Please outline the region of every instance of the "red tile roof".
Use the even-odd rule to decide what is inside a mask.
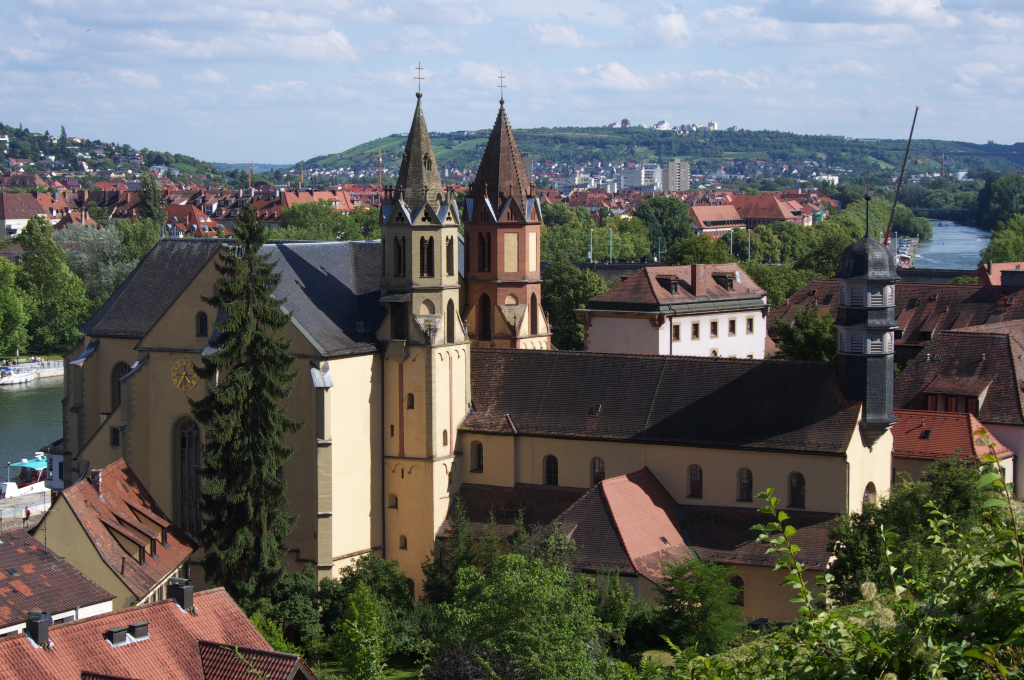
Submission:
[[[141,599],[191,556],[198,545],[169,520],[135,474],[122,458],[100,471],[99,494],[89,480],[83,479],[63,492],[63,496],[105,563],[136,597]],[[129,553],[114,535],[139,548],[133,554]],[[139,555],[145,560],[145,566],[139,562]]]
[[[219,588],[194,594],[196,616],[184,611],[171,599],[100,615],[51,627],[49,631],[50,651],[37,648],[24,634],[0,639],[0,680],[79,680],[83,671],[121,678],[141,678],[147,680],[205,680],[198,640],[214,640],[226,645],[237,645],[269,652],[273,650],[224,590]],[[112,648],[103,635],[107,629],[127,626],[137,622],[149,622],[149,637]]]
[[[742,218],[749,221],[792,221],[800,219],[799,216],[795,215],[789,205],[773,195],[742,195],[738,194],[732,196],[731,204]]]
[[[713,230],[744,227],[746,223],[733,205],[709,205],[701,204],[690,206],[690,215],[694,222],[694,226],[702,230],[708,229]]]
[[[242,680],[250,676],[263,680],[317,680],[299,656],[258,648],[252,648],[199,640],[198,645],[202,666],[204,680]]]
[[[962,459],[981,459],[990,452],[989,447],[979,444],[982,438],[972,434],[985,427],[974,415],[967,413],[896,409],[895,413],[898,421],[892,429],[894,439],[893,458],[936,460],[952,458],[954,454],[959,454]],[[989,438],[995,445],[995,455],[1001,459],[1012,456],[1013,452],[1000,442],[990,433]]]
[[[20,529],[0,532],[0,629],[25,622],[29,611],[36,610],[57,614],[108,601],[113,601],[114,597],[59,556],[45,549],[44,545]]]
[[[45,214],[35,197],[28,193],[16,193],[0,192],[0,220],[14,220],[27,219],[38,214]]]
[[[734,264],[715,264],[711,265],[691,265],[646,267],[635,273],[607,292],[597,296],[590,301],[588,308],[598,309],[607,307],[608,303],[621,304],[661,305],[694,302],[699,299],[716,300],[747,298],[760,298],[767,293]],[[703,285],[703,294],[695,294],[692,284],[692,272],[695,267]],[[671,279],[677,279],[677,292],[671,292]],[[728,278],[733,278],[733,291],[722,285],[728,282]]]

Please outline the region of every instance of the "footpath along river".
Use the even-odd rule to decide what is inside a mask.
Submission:
[[[58,377],[39,380],[26,384],[0,387],[0,466],[0,476],[6,480],[6,463],[29,457],[42,446],[62,437],[61,402],[63,390],[63,379]],[[975,269],[980,258],[979,252],[987,243],[990,237],[988,232],[948,221],[932,220],[934,235],[932,241],[923,241],[919,244],[916,266],[923,269]]]

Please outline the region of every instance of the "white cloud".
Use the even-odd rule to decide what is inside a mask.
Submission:
[[[529,26],[528,30],[533,43],[538,47],[554,49],[578,49],[595,46],[594,44],[582,35],[571,25],[564,25],[552,23],[534,23]]]
[[[573,74],[579,77],[575,82],[579,86],[610,90],[633,91],[641,91],[648,90],[651,85],[651,78],[635,74],[622,64],[613,61],[590,68],[578,68],[573,70]]]
[[[268,84],[257,84],[254,88],[257,92],[264,93],[271,93],[280,94],[286,91],[299,92],[304,92],[309,84],[304,81],[290,80],[284,83],[272,82]]]
[[[123,70],[119,69],[114,71],[122,82],[141,89],[160,89],[161,83],[157,76],[140,71],[132,70]]]
[[[221,73],[212,69],[207,68],[200,73],[194,73],[184,74],[182,77],[186,80],[199,83],[224,84],[228,83],[229,79]]]

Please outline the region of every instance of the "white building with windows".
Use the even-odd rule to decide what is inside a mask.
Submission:
[[[662,190],[662,169],[660,165],[656,163],[643,163],[641,164],[636,164],[631,168],[625,168],[621,170],[617,178],[620,180],[620,187],[624,189],[628,188],[633,189],[646,189],[658,191]]]
[[[760,359],[765,358],[766,319],[769,308],[765,291],[733,264],[648,267],[630,276],[613,289],[592,299],[584,309],[575,310],[585,327],[585,351],[604,352]]]

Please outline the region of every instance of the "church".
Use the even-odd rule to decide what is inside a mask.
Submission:
[[[287,539],[289,569],[313,565],[321,577],[329,577],[370,551],[399,562],[418,594],[422,592],[422,569],[457,497],[478,526],[493,514],[504,531],[519,511],[530,526],[559,522],[580,546],[579,569],[617,567],[636,595],[652,598],[662,561],[700,557],[735,566],[742,580],[744,616],[789,619],[795,610],[750,526],[762,522],[756,493],[771,486],[800,528],[809,570],[827,565],[827,531],[837,514],[855,511],[889,489],[892,466],[892,294],[886,294],[897,278],[890,253],[868,236],[847,249],[838,278],[855,293],[842,299],[839,365],[709,357],[560,352],[552,344],[548,318],[541,305],[542,207],[528,176],[502,101],[477,175],[462,208],[441,183],[419,92],[397,182],[382,208],[380,241],[336,242],[269,241],[266,249],[283,277],[274,295],[292,318],[285,331],[299,373],[282,408],[305,425],[286,442],[296,450],[283,469],[295,529]],[[200,530],[201,454],[205,435],[187,405],[208,387],[194,373],[214,335],[218,312],[201,301],[213,291],[220,240],[162,239],[82,329],[85,337],[67,356],[63,408],[65,485],[122,457],[164,510],[190,537]],[[203,582],[198,555],[192,555],[191,578]]]

